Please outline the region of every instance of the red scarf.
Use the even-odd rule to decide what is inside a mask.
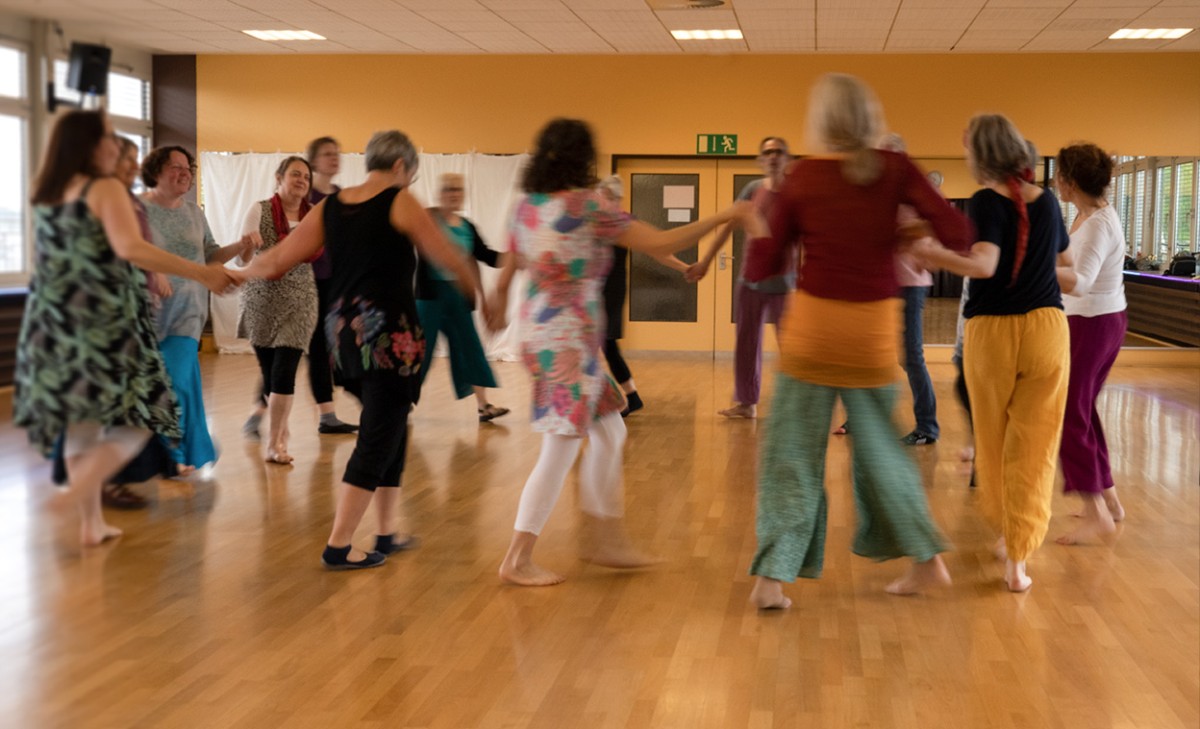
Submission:
[[[1027,207],[1022,195],[1022,182],[1017,176],[1009,176],[1006,181],[1007,187],[1018,214],[1018,228],[1014,263],[1010,282],[1007,287],[1013,287],[1016,281],[1026,253],[1028,242],[1030,226]]]
[[[282,241],[289,233],[291,229],[290,223],[286,216],[280,195],[276,192],[270,200],[272,220],[277,239],[277,243]],[[299,210],[299,219],[303,219],[313,206],[306,197],[301,199]],[[304,262],[313,263],[322,255],[323,247],[311,257]]]
[[[274,228],[278,242],[280,242],[287,236],[291,229],[290,223],[285,214],[282,201],[280,196],[277,192],[270,200],[272,219]],[[312,207],[306,198],[302,198],[300,202],[299,213],[299,219],[302,220]]]

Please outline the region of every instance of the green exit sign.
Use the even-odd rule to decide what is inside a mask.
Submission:
[[[737,135],[725,134],[698,134],[697,139],[697,155],[737,155]]]

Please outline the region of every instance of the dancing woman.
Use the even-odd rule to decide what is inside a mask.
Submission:
[[[582,507],[595,534],[594,562],[607,566],[632,567],[647,564],[647,559],[632,548],[624,528],[622,478],[625,427],[620,412],[625,404],[617,385],[605,375],[599,361],[606,330],[601,303],[601,288],[612,261],[612,245],[654,253],[670,253],[693,245],[706,233],[740,215],[753,221],[747,202],[695,223],[664,231],[632,220],[595,188],[595,149],[590,128],[582,120],[554,119],[542,129],[524,179],[525,197],[520,201],[511,222],[510,256],[502,270],[490,325],[502,326],[510,284],[518,268],[527,269],[530,279],[520,316],[523,359],[533,379],[533,429],[544,434],[539,459],[522,491],[513,536],[499,570],[502,582],[531,586],[556,584],[566,578],[532,562],[532,552],[586,436],[591,442],[583,458],[580,483]]]
[[[1069,267],[1068,238],[1054,194],[1024,179],[1029,160],[1028,144],[1011,121],[1002,115],[980,115],[971,119],[965,139],[968,164],[983,189],[973,195],[969,208],[978,236],[966,257],[931,242],[922,240],[914,252],[930,269],[943,268],[970,278],[969,298],[963,310],[966,319],[963,361],[974,426],[976,479],[982,514],[1001,536],[994,551],[1005,560],[1005,582],[1009,590],[1022,593],[1033,583],[1026,573],[1026,561],[1042,543],[1048,527],[1069,376],[1070,338],[1055,266]]]
[[[771,213],[771,240],[751,243],[746,278],[752,282],[779,273],[801,244],[798,288],[791,298],[781,332],[781,359],[766,433],[760,448],[757,519],[758,546],[750,571],[757,577],[750,601],[759,608],[788,608],[781,584],[799,577],[816,578],[822,573],[827,509],[824,487],[827,434],[836,400],[841,399],[853,424],[853,482],[858,521],[853,552],[879,561],[908,556],[913,561],[909,572],[886,588],[892,594],[910,594],[950,579],[940,555],[946,548],[930,516],[919,473],[907,454],[892,420],[901,311],[894,260],[902,245],[895,225],[900,204],[911,205],[941,241],[964,250],[969,241],[969,223],[947,203],[906,154],[872,149],[882,127],[881,111],[873,92],[855,77],[833,74],[823,77],[811,92],[808,121],[810,138],[822,152],[792,165],[785,178]]]

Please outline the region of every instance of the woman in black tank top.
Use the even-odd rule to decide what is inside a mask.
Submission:
[[[382,565],[387,554],[416,546],[414,536],[397,536],[399,485],[405,459],[407,413],[419,396],[420,372],[425,343],[417,315],[412,285],[417,253],[454,274],[468,299],[480,293],[477,272],[445,238],[425,210],[406,189],[416,173],[419,158],[410,140],[398,130],[374,134],[366,147],[367,180],[324,199],[280,245],[255,259],[240,278],[270,278],[325,248],[331,262],[328,305],[321,315],[333,364],[348,390],[360,398],[363,406],[356,446],[343,476],[333,528],[321,560],[327,568],[340,571]],[[374,547],[369,551],[352,548],[351,537],[373,499],[379,520]]]

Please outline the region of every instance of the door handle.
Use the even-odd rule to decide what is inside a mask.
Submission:
[[[718,270],[727,270],[727,261],[733,261],[735,257],[728,255],[723,251],[719,254],[718,265]]]

